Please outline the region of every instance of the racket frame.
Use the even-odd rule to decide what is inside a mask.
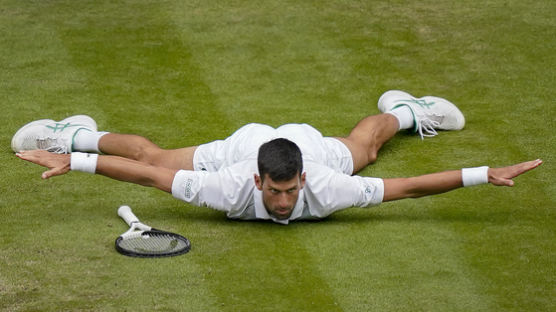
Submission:
[[[161,257],[167,257],[179,255],[186,253],[190,250],[191,246],[190,241],[186,238],[178,234],[153,228],[139,221],[139,219],[134,215],[129,206],[123,205],[118,210],[118,214],[130,227],[129,229],[118,237],[115,242],[115,247],[118,252],[124,255],[134,257],[152,258]],[[186,247],[173,252],[156,254],[138,253],[121,247],[120,244],[123,240],[149,235],[155,236],[160,235],[168,235],[186,244]]]

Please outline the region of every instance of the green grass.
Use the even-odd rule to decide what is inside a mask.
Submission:
[[[0,106],[2,110],[0,141],[0,309],[7,311],[54,311],[65,310],[118,311],[127,310],[196,311],[555,311],[556,307],[556,192],[554,185],[556,50],[555,2],[524,0],[458,1],[44,1],[0,0]],[[517,179],[515,188],[473,187],[434,197],[385,204],[375,208],[346,210],[320,222],[300,222],[284,226],[263,222],[231,222],[221,213],[184,204],[159,191],[75,172],[42,182],[39,167],[16,159],[10,148],[11,136],[27,121],[42,118],[60,119],[83,112],[96,118],[101,130],[141,134],[170,149],[226,137],[245,122],[261,122],[275,126],[289,122],[310,122],[326,135],[344,135],[363,116],[377,113],[376,100],[387,89],[404,89],[418,96],[432,93],[456,102],[468,119],[466,129],[422,141],[416,137],[401,133],[383,149],[378,162],[360,173],[367,176],[396,177],[487,164],[495,167],[542,157],[544,166]],[[134,259],[119,255],[113,248],[114,239],[128,227],[116,216],[117,206],[128,203],[145,223],[187,235],[194,245],[188,255],[165,259]]]

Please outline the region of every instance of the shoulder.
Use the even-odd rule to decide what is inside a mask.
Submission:
[[[305,196],[309,209],[312,211],[318,210],[328,214],[338,210],[356,206],[363,207],[379,204],[382,200],[384,191],[383,180],[377,178],[357,176],[358,175],[351,176],[334,170],[325,166],[309,162],[306,171],[306,183],[304,188]]]
[[[229,210],[234,207],[242,206],[250,201],[255,187],[254,178],[254,173],[256,173],[256,162],[251,160],[246,160],[230,166],[225,167],[215,172],[180,170],[175,176],[172,188],[172,194],[179,199],[186,201],[199,206],[207,206],[223,210]]]

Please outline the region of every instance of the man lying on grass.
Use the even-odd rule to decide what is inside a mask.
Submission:
[[[290,220],[314,219],[323,218],[337,211],[352,207],[365,207],[399,199],[420,197],[446,192],[460,187],[488,183],[500,186],[514,186],[512,179],[540,165],[542,160],[529,161],[501,168],[477,167],[436,173],[408,178],[382,179],[352,175],[376,160],[379,149],[401,129],[411,129],[422,137],[438,135],[437,130],[461,130],[465,123],[464,116],[456,106],[445,99],[431,96],[416,98],[402,91],[388,91],[379,98],[378,106],[382,114],[365,117],[355,126],[347,137],[323,137],[319,131],[306,124],[287,124],[275,129],[262,124],[247,124],[226,139],[195,146],[171,150],[162,149],[142,136],[98,132],[96,123],[91,117],[83,115],[72,116],[59,122],[46,119],[34,121],[20,128],[12,139],[12,148],[20,158],[48,168],[42,175],[44,179],[63,174],[71,170],[100,174],[115,179],[157,188],[170,193],[177,198],[198,206],[206,206],[226,212],[229,218],[249,220],[256,219],[269,219],[286,225]]]

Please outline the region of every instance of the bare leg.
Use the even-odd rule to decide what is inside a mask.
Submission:
[[[136,135],[119,134],[113,133],[109,133],[101,137],[98,145],[101,152],[106,154],[119,156],[143,162],[155,166],[163,167],[171,169],[178,169],[193,170],[193,156],[197,147],[195,146],[169,150],[162,149],[158,146],[146,138]]]
[[[399,123],[396,117],[390,114],[380,114],[367,117],[363,119],[355,126],[347,137],[339,138],[348,148],[352,154],[354,166],[354,173],[359,171],[371,163],[375,162],[379,151],[383,144],[390,140],[399,130]]]

